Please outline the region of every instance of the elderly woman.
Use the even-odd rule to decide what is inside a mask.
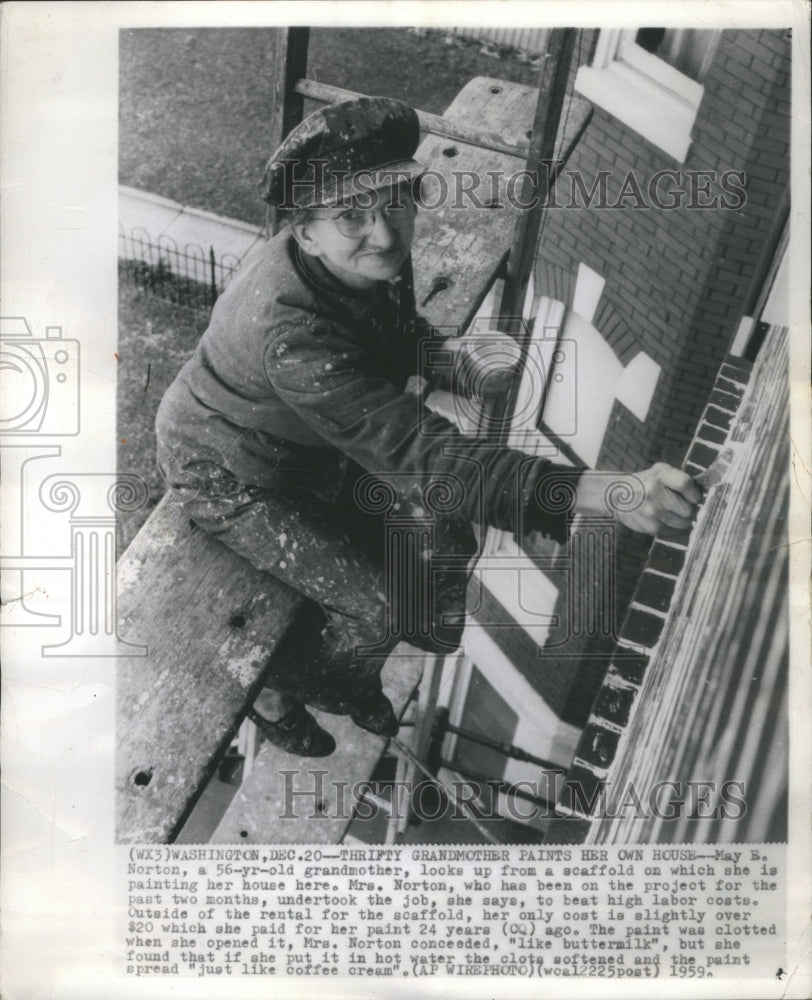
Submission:
[[[290,585],[310,600],[311,642],[281,643],[265,686],[249,714],[270,742],[301,756],[327,756],[336,744],[304,706],[350,715],[357,726],[382,735],[395,735],[399,724],[381,686],[380,672],[388,654],[401,639],[428,651],[448,652],[458,647],[464,623],[467,565],[476,548],[471,521],[517,532],[539,531],[562,542],[566,539],[566,510],[546,511],[539,499],[557,481],[575,482],[582,472],[462,435],[452,423],[426,409],[412,386],[418,373],[433,387],[460,387],[446,365],[436,373],[420,365],[420,341],[438,335],[415,314],[410,257],[416,211],[414,194],[421,170],[413,158],[420,137],[415,112],[394,99],[361,98],[317,110],[293,130],[266,167],[263,198],[288,216],[289,225],[250,255],[216,304],[207,331],[163,399],[157,421],[159,466],[192,520],[256,566]],[[689,477],[663,465],[639,474],[647,495],[625,522],[637,530],[655,532],[661,524],[687,527],[698,495]],[[385,491],[405,521],[431,530],[415,530],[409,558],[397,561],[385,548],[385,525],[376,504],[376,486]],[[576,511],[602,511],[602,498],[582,475],[574,492]],[[451,514],[427,510],[428,487],[446,488],[455,497]]]

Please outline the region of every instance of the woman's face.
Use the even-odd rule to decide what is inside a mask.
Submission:
[[[394,278],[399,272],[410,251],[413,239],[416,207],[408,186],[402,185],[365,193],[356,205],[313,209],[305,222],[292,225],[295,235],[305,252],[322,260],[326,268],[347,286],[359,289],[369,288],[377,282]]]

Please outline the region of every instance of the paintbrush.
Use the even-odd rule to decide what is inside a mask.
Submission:
[[[727,445],[717,456],[706,470],[693,477],[694,481],[704,492],[708,492],[711,488],[724,482],[740,446],[739,442]]]

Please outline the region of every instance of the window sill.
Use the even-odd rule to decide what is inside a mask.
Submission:
[[[603,68],[582,66],[578,71],[575,82],[575,90],[601,108],[608,112],[679,162],[685,162],[691,141],[691,133],[699,106],[666,89],[628,65],[616,61]]]

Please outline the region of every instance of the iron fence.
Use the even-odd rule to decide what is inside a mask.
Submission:
[[[207,249],[191,242],[181,249],[171,237],[163,235],[156,240],[142,227],[136,227],[129,232],[119,229],[119,271],[121,279],[150,294],[169,302],[200,312],[208,312],[240,263],[239,259],[231,254],[224,254],[218,259],[212,246]]]

